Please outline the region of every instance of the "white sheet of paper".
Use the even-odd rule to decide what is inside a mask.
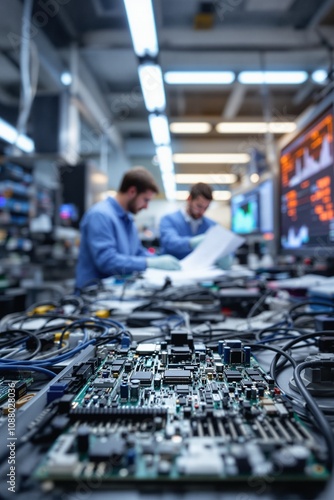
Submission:
[[[147,269],[144,274],[144,278],[153,284],[162,285],[168,276],[176,286],[192,282],[196,282],[215,279],[226,274],[226,271],[213,267],[215,262],[220,258],[227,256],[235,250],[244,242],[244,238],[238,236],[220,225],[216,225],[211,228],[205,233],[205,237],[201,244],[197,247],[186,257],[180,261],[181,266],[181,270],[177,271],[169,271],[157,269]]]
[[[165,282],[166,278],[170,278],[174,286],[181,286],[186,284],[215,279],[226,274],[226,271],[216,268],[201,268],[189,270],[167,271],[168,270],[155,269],[149,268],[144,273],[144,277],[147,281],[153,285],[162,286]]]
[[[183,271],[208,268],[214,265],[217,260],[230,254],[238,248],[244,242],[244,238],[240,237],[229,230],[217,224],[209,229],[205,234],[205,237],[201,243],[186,257],[180,261],[181,267]]]

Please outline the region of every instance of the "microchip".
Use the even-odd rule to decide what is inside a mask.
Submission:
[[[186,385],[179,384],[175,386],[175,392],[178,394],[189,394],[189,387],[190,386]]]
[[[239,381],[243,380],[241,379],[243,378],[241,373],[235,370],[226,370],[225,373],[226,378],[228,382]]]
[[[125,450],[125,444],[124,440],[117,437],[111,437],[107,438],[100,438],[95,440],[90,447],[89,452],[89,458],[92,462],[96,462],[107,461],[111,459],[119,461],[121,460]]]
[[[92,383],[93,386],[99,388],[108,388],[113,387],[115,383],[115,379],[111,378],[96,378]]]
[[[153,379],[153,375],[152,372],[146,371],[135,371],[131,376],[131,381],[135,380],[139,380],[140,381],[140,385],[150,385]]]
[[[246,372],[249,376],[258,375],[260,374],[258,370],[252,369],[250,368],[245,370]]]
[[[167,383],[190,383],[191,381],[191,372],[188,370],[174,369],[170,369],[165,371],[164,376],[164,382]]]

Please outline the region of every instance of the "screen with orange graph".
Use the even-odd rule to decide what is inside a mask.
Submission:
[[[332,108],[325,112],[300,134],[287,146],[282,150],[280,159],[281,217],[280,231],[281,241],[281,248],[285,250],[303,250],[302,254],[317,249],[319,256],[325,256],[332,246],[334,250],[334,162],[333,139],[333,112]]]

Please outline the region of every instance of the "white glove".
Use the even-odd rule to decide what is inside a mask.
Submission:
[[[174,257],[170,255],[162,255],[160,256],[147,258],[147,267],[149,268],[153,268],[167,270],[179,270],[181,267],[178,260]]]
[[[196,236],[195,236],[190,239],[190,245],[192,249],[196,248],[204,239],[205,238],[205,234],[201,234]]]
[[[223,270],[227,270],[230,269],[233,262],[233,257],[232,255],[228,255],[224,257],[218,259],[215,263],[216,266]]]

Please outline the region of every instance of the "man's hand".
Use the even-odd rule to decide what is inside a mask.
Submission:
[[[201,234],[196,236],[195,236],[190,239],[190,245],[192,249],[194,249],[204,240],[205,236],[205,234]]]
[[[160,256],[147,258],[147,267],[149,268],[153,268],[167,270],[179,270],[181,267],[179,261],[174,257],[170,255],[162,255]]]

